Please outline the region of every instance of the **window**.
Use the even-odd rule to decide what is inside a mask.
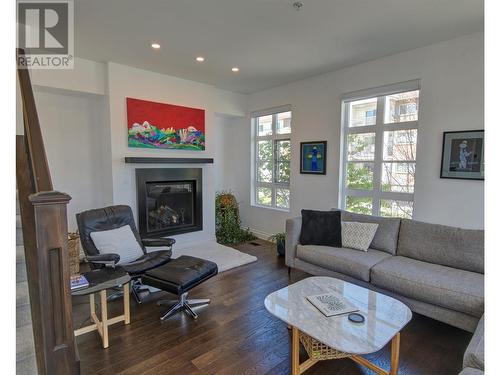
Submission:
[[[290,140],[292,115],[290,110],[286,110],[252,116],[252,125],[254,128],[254,137],[255,151],[253,181],[252,198],[252,202],[254,205],[285,210],[289,210],[290,206],[290,166],[291,144]]]
[[[419,85],[417,80],[382,88],[378,91],[373,89],[363,93],[358,92],[344,97],[342,104],[343,116],[343,165],[342,172],[340,206],[346,210],[358,213],[382,216],[411,218],[413,214],[413,200],[415,180],[416,155],[419,109]]]
[[[376,110],[369,110],[365,112],[365,117],[376,117]]]
[[[360,100],[356,102],[351,103],[350,110],[351,117],[350,124],[351,127],[363,126],[370,125],[374,125],[376,116],[371,114],[376,113],[377,104],[376,99],[370,99]]]
[[[408,173],[409,169],[408,165],[403,163],[397,163],[396,166],[396,172],[399,173],[405,174]]]

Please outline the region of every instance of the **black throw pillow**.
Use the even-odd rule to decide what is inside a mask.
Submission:
[[[307,210],[303,209],[301,212],[302,214],[302,225],[300,239],[300,243],[303,245],[319,245],[337,247],[342,247],[341,230],[341,211],[321,211]]]

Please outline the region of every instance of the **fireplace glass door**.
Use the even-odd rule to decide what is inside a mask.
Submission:
[[[148,232],[152,233],[176,228],[180,229],[193,226],[194,222],[195,188],[195,181],[170,181],[166,182],[147,182],[146,185],[147,226]]]

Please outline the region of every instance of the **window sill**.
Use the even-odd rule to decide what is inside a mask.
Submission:
[[[262,205],[257,204],[253,203],[250,205],[253,207],[268,209],[271,210],[285,213],[289,213],[290,211],[290,209],[287,209],[275,207]]]

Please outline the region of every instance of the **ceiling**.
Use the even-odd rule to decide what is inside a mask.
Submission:
[[[205,83],[237,92],[250,93],[329,71],[478,31],[483,30],[483,1],[476,0],[303,0],[304,7],[298,12],[291,6],[292,0],[75,0],[75,51],[77,56],[98,61],[110,61]],[[149,46],[153,42],[161,43],[161,50],[154,50]],[[204,63],[194,61],[197,56],[205,57]],[[239,74],[231,71],[233,65],[240,68]]]

